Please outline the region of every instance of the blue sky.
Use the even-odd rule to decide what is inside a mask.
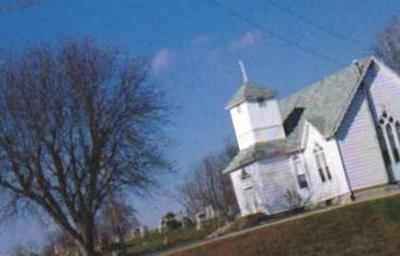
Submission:
[[[170,100],[180,106],[174,118],[175,125],[170,132],[171,143],[169,154],[177,163],[177,172],[161,177],[161,188],[148,198],[130,198],[131,204],[139,210],[139,219],[151,226],[155,225],[163,212],[177,208],[174,187],[182,181],[189,169],[203,156],[221,149],[224,139],[234,136],[228,113],[224,109],[224,104],[236,90],[241,80],[237,59],[243,59],[250,79],[280,92],[278,97],[284,97],[323,77],[356,59],[369,53],[376,33],[386,21],[400,10],[400,1],[230,1],[218,0],[222,7],[214,4],[210,1],[101,1],[49,0],[32,7],[0,13],[0,48],[10,51],[17,51],[36,43],[56,40],[63,37],[89,35],[101,42],[119,45],[129,53],[145,56],[149,59],[157,85],[166,91]],[[0,254],[18,241],[35,241],[41,238],[48,228],[34,220],[22,220],[17,223],[0,226]],[[7,0],[2,5],[14,2]],[[227,9],[235,11],[233,16]]]

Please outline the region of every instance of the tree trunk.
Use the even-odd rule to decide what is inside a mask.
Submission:
[[[95,243],[95,238],[94,223],[93,218],[89,217],[86,217],[86,222],[82,224],[80,229],[82,233],[84,240],[83,238],[84,242],[80,241],[79,246],[81,252],[83,256],[96,256]]]
[[[75,243],[77,244],[82,256],[94,256],[98,255],[96,253],[94,239],[88,239],[83,242],[79,241]]]
[[[124,235],[122,231],[120,225],[122,224],[118,223],[117,226],[118,224],[118,228],[119,244],[119,248],[121,253],[125,256],[127,254],[125,240]]]
[[[87,243],[83,244],[79,244],[79,248],[81,253],[80,255],[85,256],[95,256],[97,255],[95,250],[94,245],[90,245],[90,243]]]
[[[96,256],[95,245],[93,236],[88,236],[85,242],[85,252],[84,256]]]

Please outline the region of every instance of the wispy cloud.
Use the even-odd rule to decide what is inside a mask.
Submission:
[[[201,35],[196,37],[192,40],[192,43],[195,45],[205,45],[210,43],[211,39],[209,35]]]
[[[230,43],[229,48],[231,50],[239,50],[253,47],[257,45],[261,40],[261,36],[260,32],[256,31],[248,31],[239,38],[235,40]]]
[[[174,53],[171,49],[167,48],[162,48],[156,53],[152,60],[151,65],[152,68],[155,73],[158,73],[168,69],[171,65],[173,59]]]

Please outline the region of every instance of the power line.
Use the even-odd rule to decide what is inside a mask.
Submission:
[[[317,23],[312,20],[305,17],[296,13],[291,10],[271,1],[268,1],[269,4],[275,8],[299,20],[308,25],[313,27],[318,30],[343,41],[347,41],[353,44],[356,44],[361,45],[358,41],[353,39],[338,32],[321,25]]]
[[[41,4],[42,0],[13,0],[15,1],[11,1],[7,4],[4,4],[0,5],[0,15],[3,14],[11,12],[13,12],[25,9]]]
[[[243,15],[232,8],[226,6],[219,2],[215,0],[209,0],[209,4],[210,3],[216,6],[228,14],[259,29],[262,32],[281,41],[286,44],[316,57],[332,63],[342,65],[343,63],[337,60],[314,49],[309,48],[300,44],[296,41],[294,41],[276,32],[271,30],[259,23],[246,16]]]

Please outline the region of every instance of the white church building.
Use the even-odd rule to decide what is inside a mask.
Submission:
[[[242,216],[258,212],[274,214],[286,211],[293,208],[288,198],[288,191],[298,197],[306,207],[329,205],[333,203],[350,203],[356,192],[398,182],[400,178],[400,77],[376,58],[371,56],[354,62],[347,67],[329,76],[282,100],[277,100],[275,92],[267,88],[248,81],[245,74],[243,83],[226,107],[230,112],[240,152],[223,171],[231,177],[240,210]]]

